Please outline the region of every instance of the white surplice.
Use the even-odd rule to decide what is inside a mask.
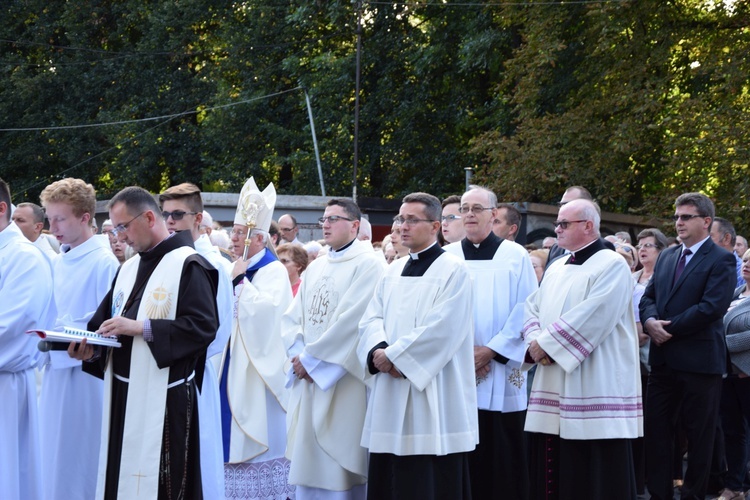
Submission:
[[[523,326],[524,305],[526,298],[538,288],[536,277],[529,259],[527,250],[513,241],[503,240],[491,260],[465,260],[472,279],[474,303],[473,309],[475,345],[488,347],[509,360],[506,364],[491,361],[489,374],[477,383],[477,400],[479,409],[492,411],[511,412],[525,410],[527,405],[526,381],[520,369],[525,356],[526,346],[520,332]],[[463,259],[463,254],[461,241],[444,247],[446,251]]]
[[[367,450],[360,445],[366,409],[366,387],[361,378],[361,369],[356,354],[358,338],[358,323],[371,299],[376,284],[385,268],[385,261],[374,253],[370,243],[356,240],[342,252],[331,251],[325,256],[317,259],[307,268],[298,293],[283,319],[282,334],[291,359],[296,354],[314,382],[297,379],[290,369],[288,383],[291,389],[287,419],[288,442],[286,456],[291,460],[290,483],[297,485],[297,499],[314,498],[356,498],[364,494],[367,474]]]
[[[549,267],[538,291],[529,297],[525,306],[524,338],[527,344],[535,340],[555,363],[538,366],[531,390],[525,431],[556,435],[568,440],[631,439],[643,436],[643,410],[641,394],[638,341],[632,307],[632,278],[626,262],[615,252],[602,249],[586,260],[583,265],[567,265],[568,257],[560,258]],[[524,369],[531,368],[531,364],[524,364]]]
[[[82,371],[81,362],[70,357],[66,351],[49,351],[49,363],[46,367],[40,400],[41,432],[45,499],[86,500],[91,498],[96,485],[103,399],[103,381]],[[109,290],[119,265],[107,239],[92,237],[72,250],[65,244],[53,262],[54,299],[58,316],[54,324],[47,325],[47,329],[61,330],[65,327],[86,329],[88,322]]]
[[[447,253],[442,253],[421,277],[403,277],[401,273],[409,258],[402,258],[390,265],[376,287],[375,293],[359,325],[360,337],[357,352],[367,381],[371,388],[361,443],[372,453],[388,453],[398,455],[442,455],[472,451],[478,441],[477,404],[474,371],[471,279],[463,261]],[[382,342],[387,342],[386,356],[406,378],[395,378],[386,373],[370,374],[367,365],[369,351]]]
[[[232,328],[233,300],[233,289],[230,274],[231,265],[211,243],[208,236],[203,234],[193,243],[197,252],[219,271],[219,280],[216,299],[217,309],[220,323],[215,339],[208,347],[205,370],[202,387],[197,399],[199,416],[201,475],[203,494],[206,499],[221,498],[224,494],[224,464],[223,459],[218,367],[221,361],[221,356],[230,338]]]
[[[49,262],[33,244],[26,239],[14,223],[10,223],[0,234],[0,402],[0,499],[41,499],[41,466],[38,412],[34,376],[34,368],[40,364],[43,358],[37,348],[38,337],[26,334],[27,330],[44,328],[54,313],[52,297],[52,272]]]

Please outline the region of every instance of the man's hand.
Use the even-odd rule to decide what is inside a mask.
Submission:
[[[532,340],[529,346],[529,353],[535,362],[546,366],[550,364],[550,360],[546,352],[541,348],[536,340]]]
[[[475,374],[477,380],[480,380],[487,376],[491,370],[491,363],[496,353],[489,348],[484,346],[474,346]]]
[[[83,361],[90,359],[94,354],[94,347],[87,345],[87,339],[83,338],[80,344],[73,342],[70,343],[67,351],[70,357],[78,360]]]
[[[664,327],[670,324],[672,321],[662,320],[658,320],[650,317],[644,324],[644,328],[656,345],[661,345],[671,339],[672,335],[667,332]]]
[[[384,349],[376,349],[373,354],[373,364],[380,372],[389,374],[395,378],[402,378],[402,374],[397,370],[393,364],[387,357]]]
[[[107,337],[122,335],[130,336],[134,337],[143,334],[143,321],[138,320],[134,320],[120,316],[118,316],[107,320],[102,323],[97,331],[97,333]]]
[[[247,270],[250,259],[244,260],[240,257],[234,263],[232,271],[232,278],[233,280],[239,276],[245,274]]]
[[[298,379],[304,379],[310,383],[314,383],[312,379],[309,375],[299,359],[299,355],[292,358],[292,364],[293,370]]]

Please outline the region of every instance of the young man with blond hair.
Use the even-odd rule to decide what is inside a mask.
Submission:
[[[82,362],[68,357],[66,344],[58,344],[62,350],[49,351],[49,362],[45,369],[40,400],[41,430],[44,481],[44,498],[49,499],[88,499],[96,485],[103,399],[103,382],[82,372]],[[54,324],[46,325],[46,329],[53,330],[69,327],[84,329],[108,291],[119,265],[106,239],[95,237],[90,228],[95,214],[96,197],[93,186],[79,179],[66,178],[49,185],[42,192],[40,198],[50,224],[50,232],[61,244],[61,252],[53,261],[54,300],[57,316]],[[81,474],[81,481],[70,481],[70,477]],[[70,431],[76,428],[87,429],[81,434]]]

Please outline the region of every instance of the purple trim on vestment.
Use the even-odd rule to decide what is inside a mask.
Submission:
[[[553,337],[575,358],[581,362],[590,355],[590,351],[588,350],[576,339],[559,325],[555,322],[551,326],[553,329]],[[567,342],[562,342],[557,336],[561,337]],[[568,345],[572,346],[575,350],[571,350]],[[582,355],[582,357],[575,352],[576,351]]]

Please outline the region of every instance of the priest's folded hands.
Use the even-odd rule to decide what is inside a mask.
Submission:
[[[533,340],[529,345],[529,353],[535,362],[546,366],[550,364],[550,359],[545,351],[541,348],[536,340]]]
[[[387,357],[384,349],[377,349],[373,354],[373,364],[380,372],[389,374],[395,378],[403,378],[403,376],[400,372]]]

